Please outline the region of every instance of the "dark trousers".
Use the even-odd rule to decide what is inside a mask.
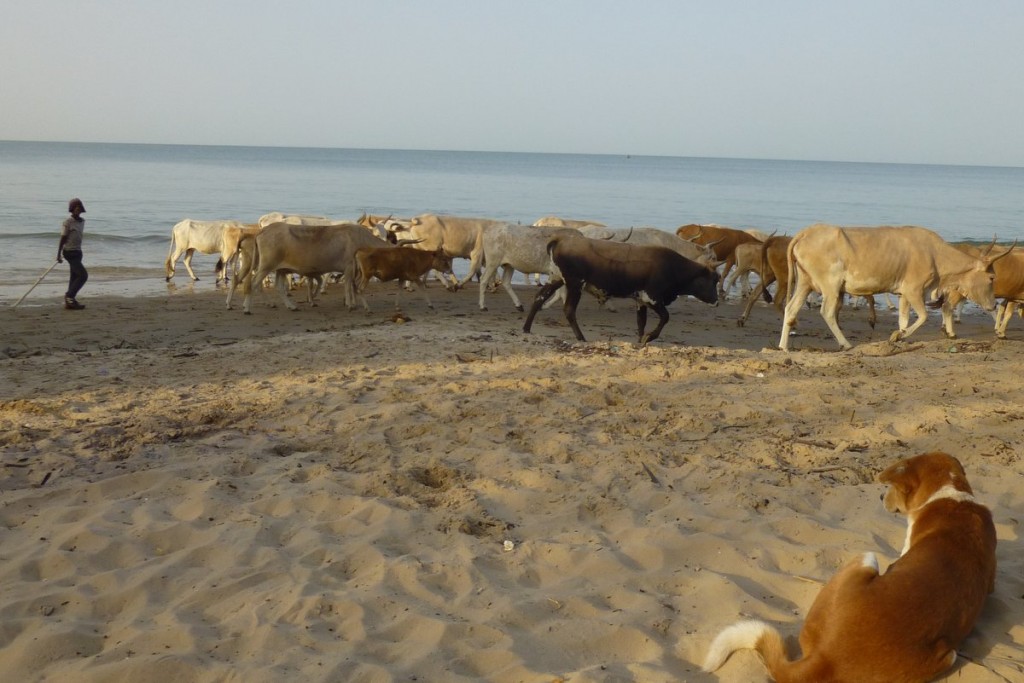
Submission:
[[[81,250],[63,250],[63,257],[67,260],[70,270],[69,286],[65,295],[66,298],[75,299],[77,294],[87,281],[88,277],[88,272],[82,263],[83,253]]]

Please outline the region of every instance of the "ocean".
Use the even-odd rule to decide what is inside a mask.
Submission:
[[[271,211],[323,215],[351,221],[364,212],[410,216],[427,212],[492,218],[528,224],[545,215],[596,220],[612,226],[654,226],[670,231],[685,223],[710,223],[791,234],[816,221],[845,225],[924,225],[950,240],[1011,240],[1023,237],[1024,168],[602,155],[33,142],[0,141],[0,243],[4,259],[0,274],[0,305],[12,305],[53,262],[69,197],[81,197],[86,205],[85,262],[91,277],[82,294],[158,295],[191,286],[181,265],[171,285],[164,283],[164,269],[172,226],[183,218],[252,221]],[[22,305],[44,305],[60,297],[66,283],[67,266],[58,266]],[[193,287],[213,287],[215,256],[196,255],[192,265],[202,280]]]

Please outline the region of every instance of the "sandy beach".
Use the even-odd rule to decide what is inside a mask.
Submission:
[[[936,317],[906,343],[890,344],[896,313],[880,310],[877,331],[867,327],[865,310],[843,310],[842,320],[855,349],[841,353],[816,311],[804,311],[791,353],[777,352],[780,316],[762,303],[742,329],[735,298],[715,308],[679,300],[661,340],[638,349],[632,306],[622,300],[611,313],[585,299],[578,318],[589,343],[576,343],[558,308],[542,312],[529,336],[504,292],[488,295],[489,311],[478,311],[476,287],[450,294],[432,285],[433,312],[417,293],[403,295],[404,324],[392,321],[394,285],[370,287],[373,313],[345,311],[337,288],[294,314],[257,297],[252,317],[224,309],[223,293],[206,281],[158,296],[124,297],[81,294],[86,311],[65,311],[56,304],[0,309],[0,666],[4,681],[382,682],[386,681],[759,682],[768,680],[753,652],[738,652],[714,675],[699,671],[706,649],[719,629],[743,617],[763,618],[794,639],[816,594],[839,566],[871,549],[886,566],[899,555],[906,521],[883,510],[875,474],[902,457],[941,449],[961,458],[978,499],[992,508],[998,535],[996,587],[949,680],[964,683],[1024,682],[1024,461],[1024,322],[1013,320],[1007,340],[995,340],[988,315],[966,314],[958,340],[945,340]]]

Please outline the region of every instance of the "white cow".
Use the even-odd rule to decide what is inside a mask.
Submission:
[[[567,232],[575,234],[575,230],[567,228],[551,228],[505,224],[490,227],[483,232],[484,270],[480,279],[479,308],[486,311],[485,292],[499,268],[503,268],[501,284],[511,298],[516,309],[523,312],[524,308],[511,285],[512,273],[517,270],[524,273],[552,273],[554,266],[547,248],[548,244],[554,237]],[[556,296],[564,297],[564,287]]]
[[[587,226],[607,227],[604,223],[588,220],[566,219],[555,216],[546,216],[539,219],[533,223],[533,227],[567,228],[578,229]]]
[[[262,228],[274,223],[285,223],[296,225],[318,226],[335,224],[339,222],[323,216],[299,215],[287,215],[280,212],[271,212],[260,217],[258,224]]]
[[[993,293],[993,262],[1010,252],[991,256],[992,244],[981,259],[962,253],[929,229],[909,226],[900,227],[847,228],[818,224],[804,229],[790,241],[787,253],[790,289],[779,346],[783,350],[788,350],[789,334],[809,294],[814,290],[822,295],[821,315],[843,349],[852,348],[838,325],[837,315],[844,292],[858,297],[887,292],[899,293],[899,328],[890,338],[894,341],[909,337],[926,321],[925,295],[934,289],[944,293],[956,290],[989,312],[997,306]],[[908,325],[911,307],[918,317],[913,325]]]
[[[241,222],[228,220],[204,221],[185,219],[173,226],[168,258],[165,263],[166,281],[170,281],[174,275],[176,261],[184,254],[184,264],[192,280],[200,280],[191,267],[191,260],[196,251],[205,254],[220,254],[217,273],[217,283],[227,279],[227,270],[237,248],[237,243],[227,244],[224,239],[225,230],[229,228],[245,228]]]

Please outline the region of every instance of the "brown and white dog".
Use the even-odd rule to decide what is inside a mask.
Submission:
[[[756,649],[773,679],[779,683],[926,683],[955,664],[957,647],[972,629],[987,596],[994,589],[996,534],[989,509],[976,502],[960,462],[946,453],[928,453],[900,461],[879,474],[878,481],[890,486],[883,500],[887,511],[906,513],[909,526],[902,555],[881,575],[874,553],[866,553],[862,559],[849,563],[824,587],[811,608],[800,635],[802,658],[790,661],[778,630],[760,621],[743,621],[725,629],[713,641],[704,665],[705,672],[717,670],[736,649]]]

